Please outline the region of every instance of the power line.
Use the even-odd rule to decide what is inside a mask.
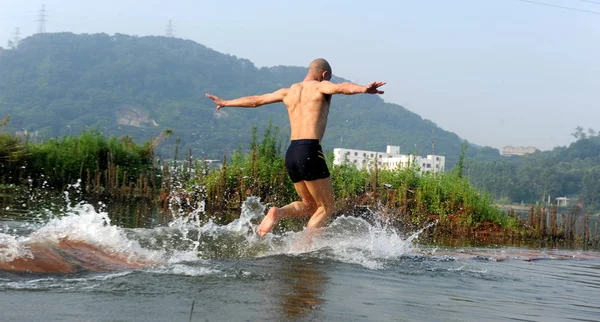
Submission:
[[[560,8],[562,9],[575,11],[593,14],[598,15],[600,15],[600,12],[593,11],[582,9],[581,9],[570,7],[556,5],[540,2],[529,0],[516,0],[518,1],[525,2],[533,4],[541,5],[551,7]]]
[[[596,4],[600,4],[600,2],[596,1],[588,0],[580,0],[583,2],[591,3]]]

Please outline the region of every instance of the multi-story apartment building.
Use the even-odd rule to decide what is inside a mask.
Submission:
[[[385,152],[370,151],[353,149],[337,148],[334,149],[334,164],[339,165],[346,163],[354,164],[359,169],[365,168],[374,169],[376,164],[379,169],[388,169],[405,168],[412,165],[420,169],[421,172],[443,172],[445,168],[445,157],[437,155],[428,155],[424,157],[413,155],[408,155],[400,154],[400,147],[396,146],[388,145]]]

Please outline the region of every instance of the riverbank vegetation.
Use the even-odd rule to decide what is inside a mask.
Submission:
[[[490,192],[498,202],[509,204],[534,204],[538,203],[555,204],[558,197],[566,197],[576,204],[580,203],[585,208],[594,213],[600,213],[600,137],[596,131],[588,129],[587,133],[579,126],[573,134],[576,140],[567,147],[557,147],[550,151],[541,151],[523,156],[502,157],[498,159],[485,161],[472,159],[466,160],[465,173],[478,188]]]
[[[128,137],[110,139],[95,131],[86,132],[77,137],[57,138],[38,143],[31,143],[5,133],[0,134],[0,183],[4,186],[22,186],[62,192],[67,186],[79,181],[81,190],[86,200],[99,200],[116,206],[108,214],[119,218],[118,222],[133,226],[142,224],[159,212],[158,222],[169,221],[171,212],[200,214],[200,220],[227,223],[238,217],[243,203],[250,196],[258,196],[264,204],[282,206],[298,198],[285,169],[283,151],[287,146],[278,129],[269,124],[262,134],[255,127],[246,153],[241,147],[229,156],[225,155],[220,166],[212,166],[206,161],[194,159],[191,154],[179,161],[157,159],[153,152],[159,143],[170,136],[171,132],[167,131],[146,144],[136,144]],[[477,189],[465,175],[465,143],[456,167],[445,173],[420,173],[417,167],[394,170],[376,169],[360,170],[351,165],[332,165],[333,154],[328,151],[327,156],[336,198],[336,211],[334,216],[349,215],[359,216],[369,221],[379,221],[409,233],[425,228],[423,242],[442,244],[494,244],[537,243],[541,245],[564,243],[582,246],[598,245],[598,228],[590,228],[589,215],[582,214],[580,208],[570,209],[568,213],[559,214],[557,208],[532,207],[524,214],[499,209],[492,194]],[[307,219],[285,219],[276,229],[301,229]],[[131,207],[131,202],[137,202],[141,207]]]
[[[79,181],[86,187],[86,191],[98,194],[116,194],[118,189],[127,189],[139,184],[136,188],[143,188],[145,183],[151,185],[157,183],[149,177],[155,172],[154,149],[170,132],[165,132],[153,140],[142,145],[135,144],[130,137],[126,136],[120,139],[107,137],[95,130],[89,130],[77,137],[67,136],[60,138],[53,138],[43,142],[34,143],[28,142],[27,137],[21,138],[5,133],[0,133],[0,183],[5,185],[9,184],[34,186],[39,188],[46,187],[61,190]]]

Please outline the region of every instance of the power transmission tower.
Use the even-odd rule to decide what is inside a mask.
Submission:
[[[13,37],[13,39],[8,41],[8,47],[12,49],[16,49],[18,46],[21,40],[20,35],[20,28],[16,28]]]
[[[165,35],[167,37],[174,37],[175,29],[174,24],[173,26],[172,20],[169,20],[166,28]]]
[[[47,16],[46,12],[45,5],[42,5],[41,9],[39,13],[37,23],[38,21],[38,33],[44,33],[46,30],[46,20]]]
[[[20,28],[17,27],[15,30],[14,36],[13,40],[15,44],[15,46],[19,46],[17,45],[19,44],[21,40],[20,35]]]

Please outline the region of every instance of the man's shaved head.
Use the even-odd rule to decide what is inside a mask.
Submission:
[[[318,59],[313,60],[309,66],[309,73],[315,74],[317,75],[321,75],[324,73],[322,72],[327,72],[327,75],[330,79],[332,76],[332,70],[330,65],[326,60],[322,58],[318,58]]]

